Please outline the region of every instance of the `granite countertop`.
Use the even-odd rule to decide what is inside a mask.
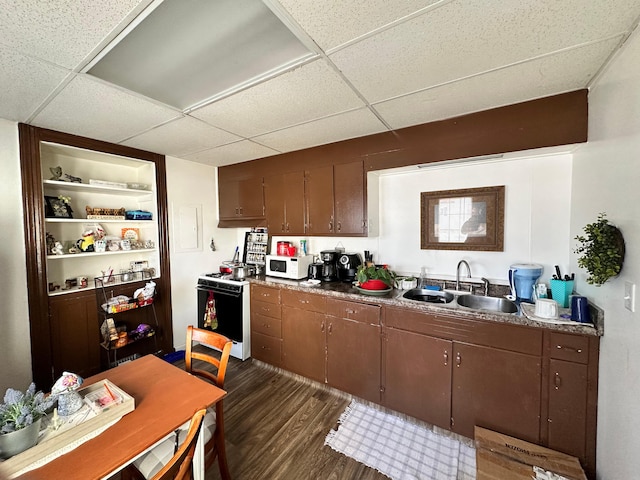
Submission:
[[[472,309],[459,306],[455,300],[447,304],[433,304],[402,298],[406,290],[394,289],[388,293],[380,296],[363,294],[350,283],[338,282],[324,282],[316,286],[304,286],[303,280],[299,281],[268,277],[264,276],[248,278],[251,283],[273,286],[299,291],[322,294],[336,298],[373,304],[407,308],[431,313],[454,314],[460,317],[541,328],[570,333],[576,333],[585,335],[600,336],[604,335],[604,312],[598,307],[590,303],[592,320],[594,325],[567,321],[566,323],[557,323],[538,318],[531,314],[531,310],[527,309],[526,314],[521,311],[511,314]],[[568,309],[560,309],[562,314],[570,311]]]

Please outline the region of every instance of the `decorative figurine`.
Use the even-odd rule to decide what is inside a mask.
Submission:
[[[62,416],[67,416],[72,414],[79,410],[83,404],[83,400],[79,393],[76,390],[83,384],[83,378],[73,373],[67,372],[63,372],[63,374],[54,384],[51,391],[52,395],[56,395],[58,400],[58,413]]]
[[[82,179],[80,177],[76,177],[68,174],[65,174],[65,177],[72,183],[82,183]]]
[[[54,176],[49,179],[55,181],[64,181],[62,180],[61,180],[62,172],[62,168],[59,166],[56,167],[52,167],[51,166],[50,171],[53,175]]]

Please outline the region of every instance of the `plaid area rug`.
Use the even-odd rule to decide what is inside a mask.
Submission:
[[[412,424],[396,416],[385,413],[357,402],[352,401],[340,417],[338,429],[330,431],[325,440],[325,445],[366,465],[395,480],[475,480],[475,449],[452,438],[440,435],[424,427]]]

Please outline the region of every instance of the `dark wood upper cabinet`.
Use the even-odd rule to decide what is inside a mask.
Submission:
[[[367,233],[366,226],[366,202],[367,198],[365,188],[365,176],[362,161],[343,164],[338,164],[334,165],[333,177],[334,181],[334,197],[335,233],[338,235],[364,235]]]
[[[221,219],[256,219],[264,217],[264,204],[262,182],[262,177],[254,177],[240,180],[223,180],[219,181],[219,213]]]
[[[304,173],[300,171],[274,175],[265,177],[263,182],[265,205],[265,214],[267,227],[272,235],[300,235],[305,233]]]
[[[312,169],[305,171],[305,196],[307,215],[307,234],[312,235],[325,235],[335,233],[334,216],[333,166],[329,165],[323,167]]]

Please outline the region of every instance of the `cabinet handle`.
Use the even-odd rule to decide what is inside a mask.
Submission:
[[[332,323],[330,323],[328,327],[328,333],[331,334],[332,332]]]
[[[328,225],[329,231],[333,231],[333,222],[331,221],[329,221]]]
[[[446,349],[444,352],[444,366],[447,366],[448,364],[448,352]]]
[[[341,230],[341,222],[338,222],[337,225],[337,229],[339,233]]]
[[[288,222],[286,224],[286,232],[289,232],[290,230],[290,226]]]
[[[459,367],[460,367],[461,363],[461,354],[458,352],[456,355],[456,366]]]
[[[307,300],[300,300],[300,303],[303,304],[308,304],[311,303]]]
[[[582,349],[572,347],[563,345],[557,345],[556,348],[559,349],[563,349],[571,351],[578,353],[582,353]]]
[[[345,313],[350,314],[354,314],[355,312],[356,311],[347,308],[346,310],[345,308]]]
[[[281,232],[285,232],[285,226],[284,221],[281,225]]]
[[[239,211],[239,212],[241,216],[243,212],[243,208],[241,207],[240,206]]]
[[[554,382],[554,386],[555,390],[559,390],[560,387],[562,382],[561,379],[561,378],[558,372],[555,373]]]
[[[321,332],[324,332],[325,330],[325,324],[323,321],[321,324]]]

